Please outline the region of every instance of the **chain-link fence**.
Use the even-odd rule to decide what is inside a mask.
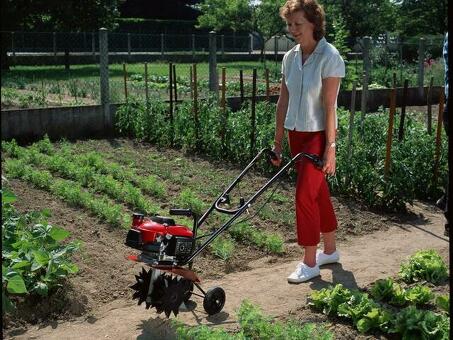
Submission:
[[[52,53],[56,54],[68,51],[72,53],[94,53],[99,50],[99,38],[97,32],[64,33],[58,32],[1,32],[2,40],[6,41],[5,45],[8,46],[8,53],[11,55],[31,53]],[[208,51],[209,47],[209,34],[148,34],[126,33],[109,32],[108,36],[109,52],[126,52],[130,53],[149,52],[163,53],[172,52],[201,52]],[[217,41],[218,50],[222,52],[249,52],[253,50],[262,48],[260,41],[256,36],[250,35],[229,35],[217,34]],[[282,44],[281,50],[284,50],[286,46]]]
[[[373,39],[367,38],[358,39],[350,51],[341,50],[347,65],[346,76],[341,85],[343,89],[351,89],[354,81],[359,89],[365,84],[368,89],[395,86],[402,87],[407,78],[409,87],[417,87],[444,84],[444,66],[442,56],[442,36],[409,39],[404,41],[388,34]],[[73,65],[66,69],[59,66],[47,67],[16,67],[2,75],[2,107],[34,107],[100,104],[100,71],[96,59],[92,59],[93,63],[88,65]],[[197,62],[197,83],[200,98],[209,94],[209,35],[132,34],[108,32],[108,53],[155,53],[159,55],[169,53],[189,54],[194,53],[201,55],[204,62]],[[123,102],[126,98],[141,97],[170,99],[170,69],[165,57],[158,62],[148,63],[113,63],[109,58],[109,93],[111,102]],[[251,96],[253,67],[257,69],[257,95],[278,94],[281,63],[272,53],[265,62],[259,61],[226,62],[227,58],[218,58],[217,71],[218,82],[222,88],[222,68],[225,67],[225,96]],[[99,34],[87,33],[36,33],[2,32],[2,40],[5,36],[11,39],[9,53],[46,53],[50,55],[65,52],[99,54]],[[216,35],[217,55],[230,52],[249,54],[259,41],[255,36]],[[193,63],[173,63],[171,72],[177,100],[190,99],[194,72],[192,68]],[[288,51],[295,43],[284,36],[276,36],[266,42],[266,50],[271,52]]]

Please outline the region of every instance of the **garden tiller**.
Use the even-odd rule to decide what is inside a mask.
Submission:
[[[182,303],[186,303],[192,295],[203,297],[203,306],[207,314],[212,315],[221,311],[224,305],[226,296],[224,290],[220,287],[215,287],[205,291],[200,287],[200,279],[192,270],[192,265],[195,258],[222,233],[228,229],[238,217],[246,211],[262,193],[268,189],[291,165],[305,157],[314,163],[317,167],[322,167],[322,161],[315,155],[304,153],[299,153],[286,164],[263,186],[247,200],[241,197],[239,206],[233,209],[229,208],[230,198],[230,193],[252,167],[263,155],[273,159],[277,158],[275,153],[269,149],[262,149],[240,174],[214,202],[208,210],[199,218],[191,209],[170,209],[169,214],[189,217],[193,217],[193,225],[192,229],[176,223],[173,218],[158,216],[145,218],[143,214],[133,214],[132,226],[127,235],[125,244],[140,251],[140,255],[132,255],[127,258],[131,260],[144,263],[151,268],[147,271],[144,267],[136,277],[136,283],[130,287],[134,290],[133,299],[138,299],[138,306],[145,301],[146,308],[155,307],[158,313],[164,312],[168,318],[172,311],[176,316]],[[196,236],[199,229],[214,210],[220,213],[232,215],[230,219],[218,228],[205,235]],[[197,240],[208,237],[203,243],[197,245]],[[194,291],[195,286],[201,294]]]

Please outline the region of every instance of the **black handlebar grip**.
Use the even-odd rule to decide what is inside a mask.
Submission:
[[[323,160],[320,158],[316,156],[313,156],[312,160],[315,166],[319,168],[322,168],[324,164]]]
[[[272,150],[268,150],[268,155],[271,160],[278,160],[278,157],[276,153]]]
[[[194,214],[193,213],[191,209],[186,209],[172,208],[169,210],[169,214],[172,215],[185,216],[190,217]]]

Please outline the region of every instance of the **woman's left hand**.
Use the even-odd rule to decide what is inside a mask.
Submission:
[[[324,164],[322,170],[325,174],[330,175],[334,175],[335,173],[336,168],[336,164],[335,147],[333,147],[327,146],[327,147],[324,153],[323,160]]]

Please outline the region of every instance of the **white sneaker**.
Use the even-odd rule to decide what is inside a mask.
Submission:
[[[320,275],[320,270],[318,264],[314,267],[310,267],[305,264],[301,262],[302,263],[299,263],[295,271],[289,275],[287,279],[289,283],[299,283],[307,281],[315,277]]]
[[[333,253],[329,255],[324,253],[323,251],[318,249],[316,255],[316,262],[318,266],[324,265],[326,264],[335,263],[339,262],[340,257],[338,251],[334,251]]]

